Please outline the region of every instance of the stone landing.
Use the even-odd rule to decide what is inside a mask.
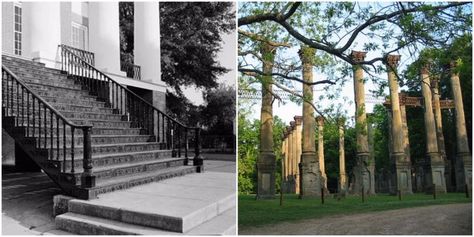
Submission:
[[[97,199],[87,201],[75,199],[69,200],[65,196],[55,197],[55,212],[62,205],[58,204],[63,202],[63,214],[56,216],[56,225],[58,229],[67,230],[76,234],[86,234],[90,235],[105,234],[128,234],[169,235],[181,234],[194,235],[236,235],[236,219],[235,212],[236,200],[235,173],[207,172],[199,174],[194,174],[154,183],[144,185],[126,190],[99,195]]]

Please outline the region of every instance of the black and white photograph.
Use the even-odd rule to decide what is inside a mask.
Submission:
[[[236,235],[236,38],[236,4],[232,2],[120,2],[116,1],[90,2],[71,1],[21,2],[2,2],[2,235]]]

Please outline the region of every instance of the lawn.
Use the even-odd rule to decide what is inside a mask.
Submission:
[[[349,196],[340,200],[330,197],[326,197],[324,205],[319,198],[309,199],[298,199],[297,195],[289,194],[284,196],[283,206],[280,206],[279,196],[275,196],[275,199],[267,200],[255,200],[255,195],[239,195],[238,206],[238,221],[239,229],[243,229],[251,226],[258,226],[286,221],[292,221],[313,218],[318,218],[340,214],[352,214],[379,211],[433,205],[459,203],[467,203],[471,202],[471,198],[466,198],[465,193],[450,193],[446,194],[440,194],[434,199],[432,195],[420,194],[407,195],[403,196],[401,201],[395,196],[383,194],[379,194],[375,196],[365,197],[365,202],[363,203],[361,197],[353,196]]]

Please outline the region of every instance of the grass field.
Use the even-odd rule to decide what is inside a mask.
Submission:
[[[340,214],[352,214],[415,207],[434,205],[471,202],[472,198],[466,198],[465,193],[450,193],[446,194],[438,194],[435,201],[432,195],[420,194],[407,195],[403,196],[401,201],[395,196],[380,194],[373,196],[365,197],[365,201],[363,204],[361,197],[353,196],[349,196],[340,200],[330,197],[326,197],[324,205],[319,198],[309,199],[298,199],[297,195],[288,194],[284,196],[283,206],[280,206],[279,196],[275,196],[275,199],[267,200],[255,200],[255,195],[239,195],[238,201],[238,221],[239,229],[252,226],[258,226],[286,221],[292,221],[313,218],[317,218]]]

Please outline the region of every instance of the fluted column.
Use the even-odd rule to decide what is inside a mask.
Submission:
[[[281,163],[281,182],[280,187],[282,193],[286,192],[286,169],[287,151],[287,136],[286,129],[283,133],[282,139],[281,156],[282,154]]]
[[[324,126],[324,118],[321,116],[317,116],[316,119],[318,130],[318,157],[320,170],[324,189],[327,190],[327,176],[325,170],[324,150],[324,132],[323,134]]]
[[[400,55],[387,55],[387,64],[388,78],[390,90],[391,107],[392,117],[392,139],[393,145],[392,154],[393,158],[391,159],[395,162],[394,173],[396,176],[396,190],[391,190],[392,192],[400,191],[403,193],[412,193],[411,175],[411,166],[410,162],[405,155],[403,139],[403,132],[401,115],[398,92],[399,89],[396,71],[397,66],[400,59]]]
[[[457,167],[456,173],[461,175],[456,175],[457,190],[460,191],[464,190],[466,184],[471,193],[472,185],[472,159],[468,144],[468,140],[465,121],[463,101],[460,82],[459,77],[459,71],[457,63],[453,61],[450,66],[451,66],[451,84],[456,114],[456,137],[457,141],[456,158]]]
[[[422,81],[422,85],[421,87],[424,100],[424,119],[425,123],[426,145],[426,163],[427,165],[425,169],[425,191],[429,192],[433,192],[433,191],[445,193],[446,192],[446,188],[444,172],[444,162],[441,157],[438,150],[438,142],[436,136],[436,128],[435,121],[433,113],[431,88],[430,81],[429,72],[427,67],[423,67],[420,71]]]
[[[301,181],[300,197],[320,196],[321,192],[321,177],[315,146],[315,136],[314,132],[315,128],[314,109],[311,104],[313,101],[313,93],[312,86],[307,84],[303,84],[303,97],[307,100],[303,102],[303,139],[301,161],[300,165]],[[313,83],[313,74],[312,74],[314,58],[316,51],[314,48],[310,48],[302,45],[299,54],[303,67],[303,79],[305,83]]]
[[[258,183],[257,198],[261,199],[270,198],[274,198],[275,192],[275,155],[273,149],[273,121],[272,102],[273,98],[272,93],[272,78],[271,74],[273,70],[273,66],[275,54],[275,48],[267,43],[262,43],[260,49],[263,61],[262,62],[263,70],[262,70],[265,75],[262,79],[262,96],[261,115],[260,138],[260,155],[257,162],[258,175],[257,180]]]
[[[370,186],[370,179],[367,167],[369,160],[369,154],[367,132],[367,126],[365,106],[365,96],[363,68],[359,63],[353,66],[354,80],[354,99],[356,108],[355,112],[356,124],[356,138],[357,142],[356,149],[356,163],[354,169],[354,180],[352,192],[356,194],[360,194],[361,190],[368,191]],[[367,52],[352,51],[351,56],[353,60],[357,63],[363,62]]]
[[[345,193],[347,190],[347,176],[345,166],[345,160],[344,139],[344,133],[345,119],[341,117],[338,121],[339,139],[339,193]]]

